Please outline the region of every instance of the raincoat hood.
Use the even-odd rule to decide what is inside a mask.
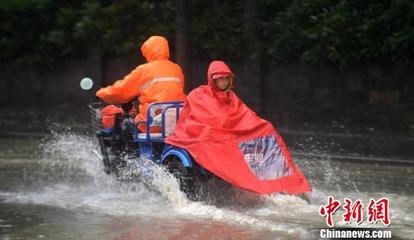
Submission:
[[[163,37],[159,36],[152,36],[147,40],[145,41],[141,48],[141,51],[147,62],[151,62],[157,60],[165,59],[169,59],[170,56],[169,51],[168,41]]]
[[[219,61],[217,60],[210,63],[207,73],[208,83],[208,85],[215,87],[215,85],[213,81],[213,75],[219,74],[220,75],[230,75],[233,80],[231,84],[232,85],[231,88],[234,88],[234,75],[230,69],[227,64],[222,61]]]

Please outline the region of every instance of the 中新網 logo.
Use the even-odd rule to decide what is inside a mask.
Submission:
[[[344,212],[342,215],[343,219],[346,223],[350,223],[353,221],[357,224],[361,224],[364,220],[364,212],[366,215],[366,220],[370,223],[375,223],[379,221],[385,226],[388,226],[390,223],[389,210],[389,198],[382,198],[376,201],[375,199],[371,198],[366,208],[360,198],[353,202],[353,201],[345,197],[343,206]],[[326,218],[326,224],[330,227],[334,227],[333,214],[339,209],[342,204],[340,201],[335,199],[329,195],[327,204],[320,207],[319,212],[320,215]]]

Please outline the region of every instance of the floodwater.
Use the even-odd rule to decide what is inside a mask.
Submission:
[[[318,229],[327,227],[325,218],[319,215],[320,206],[327,204],[329,195],[342,202],[345,197],[353,201],[360,200],[366,207],[371,197],[377,200],[384,197],[389,199],[391,224],[386,228],[392,231],[393,239],[414,239],[414,163],[382,163],[369,161],[369,157],[361,158],[357,161],[333,160],[329,154],[302,154],[295,156],[295,161],[309,179],[313,188],[310,203],[297,196],[277,195],[261,197],[217,185],[205,201],[195,202],[189,201],[178,189],[177,182],[160,168],[155,168],[151,186],[138,182],[120,181],[103,173],[101,162],[94,156],[92,149],[97,147],[95,139],[87,134],[77,133],[70,131],[53,133],[45,137],[18,137],[0,138],[0,240],[29,239],[115,239],[120,240],[143,239],[318,239]],[[345,223],[342,218],[343,209],[339,209],[334,216],[335,227],[386,227],[380,222],[373,224],[366,221],[359,225]],[[311,145],[311,141],[303,143]]]

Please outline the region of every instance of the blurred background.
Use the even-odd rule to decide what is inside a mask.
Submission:
[[[171,58],[180,64],[185,71],[187,92],[206,82],[206,70],[211,60],[221,59],[229,63],[236,75],[237,93],[247,104],[261,116],[273,122],[281,131],[285,129],[346,134],[357,134],[402,137],[411,144],[414,132],[414,4],[411,0],[377,1],[282,0],[278,1],[261,0],[255,1],[199,1],[177,0],[144,1],[88,0],[84,1],[36,0],[17,1],[13,0],[3,0],[0,4],[1,31],[0,49],[0,95],[1,103],[0,122],[3,130],[36,130],[48,127],[45,119],[56,118],[60,121],[73,121],[81,123],[87,115],[87,103],[93,101],[96,90],[123,77],[144,61],[140,51],[141,44],[151,35],[163,35],[169,40],[171,48]],[[87,93],[79,89],[79,80],[85,77],[94,79],[96,87]],[[410,153],[410,147],[395,150],[401,153]]]

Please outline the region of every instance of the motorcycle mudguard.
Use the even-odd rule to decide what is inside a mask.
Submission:
[[[186,150],[181,148],[175,147],[168,145],[166,145],[165,150],[164,150],[162,155],[161,156],[161,163],[165,163],[164,162],[168,157],[175,156],[179,158],[183,165],[183,166],[188,167],[193,167],[193,164],[191,156],[190,156]]]

